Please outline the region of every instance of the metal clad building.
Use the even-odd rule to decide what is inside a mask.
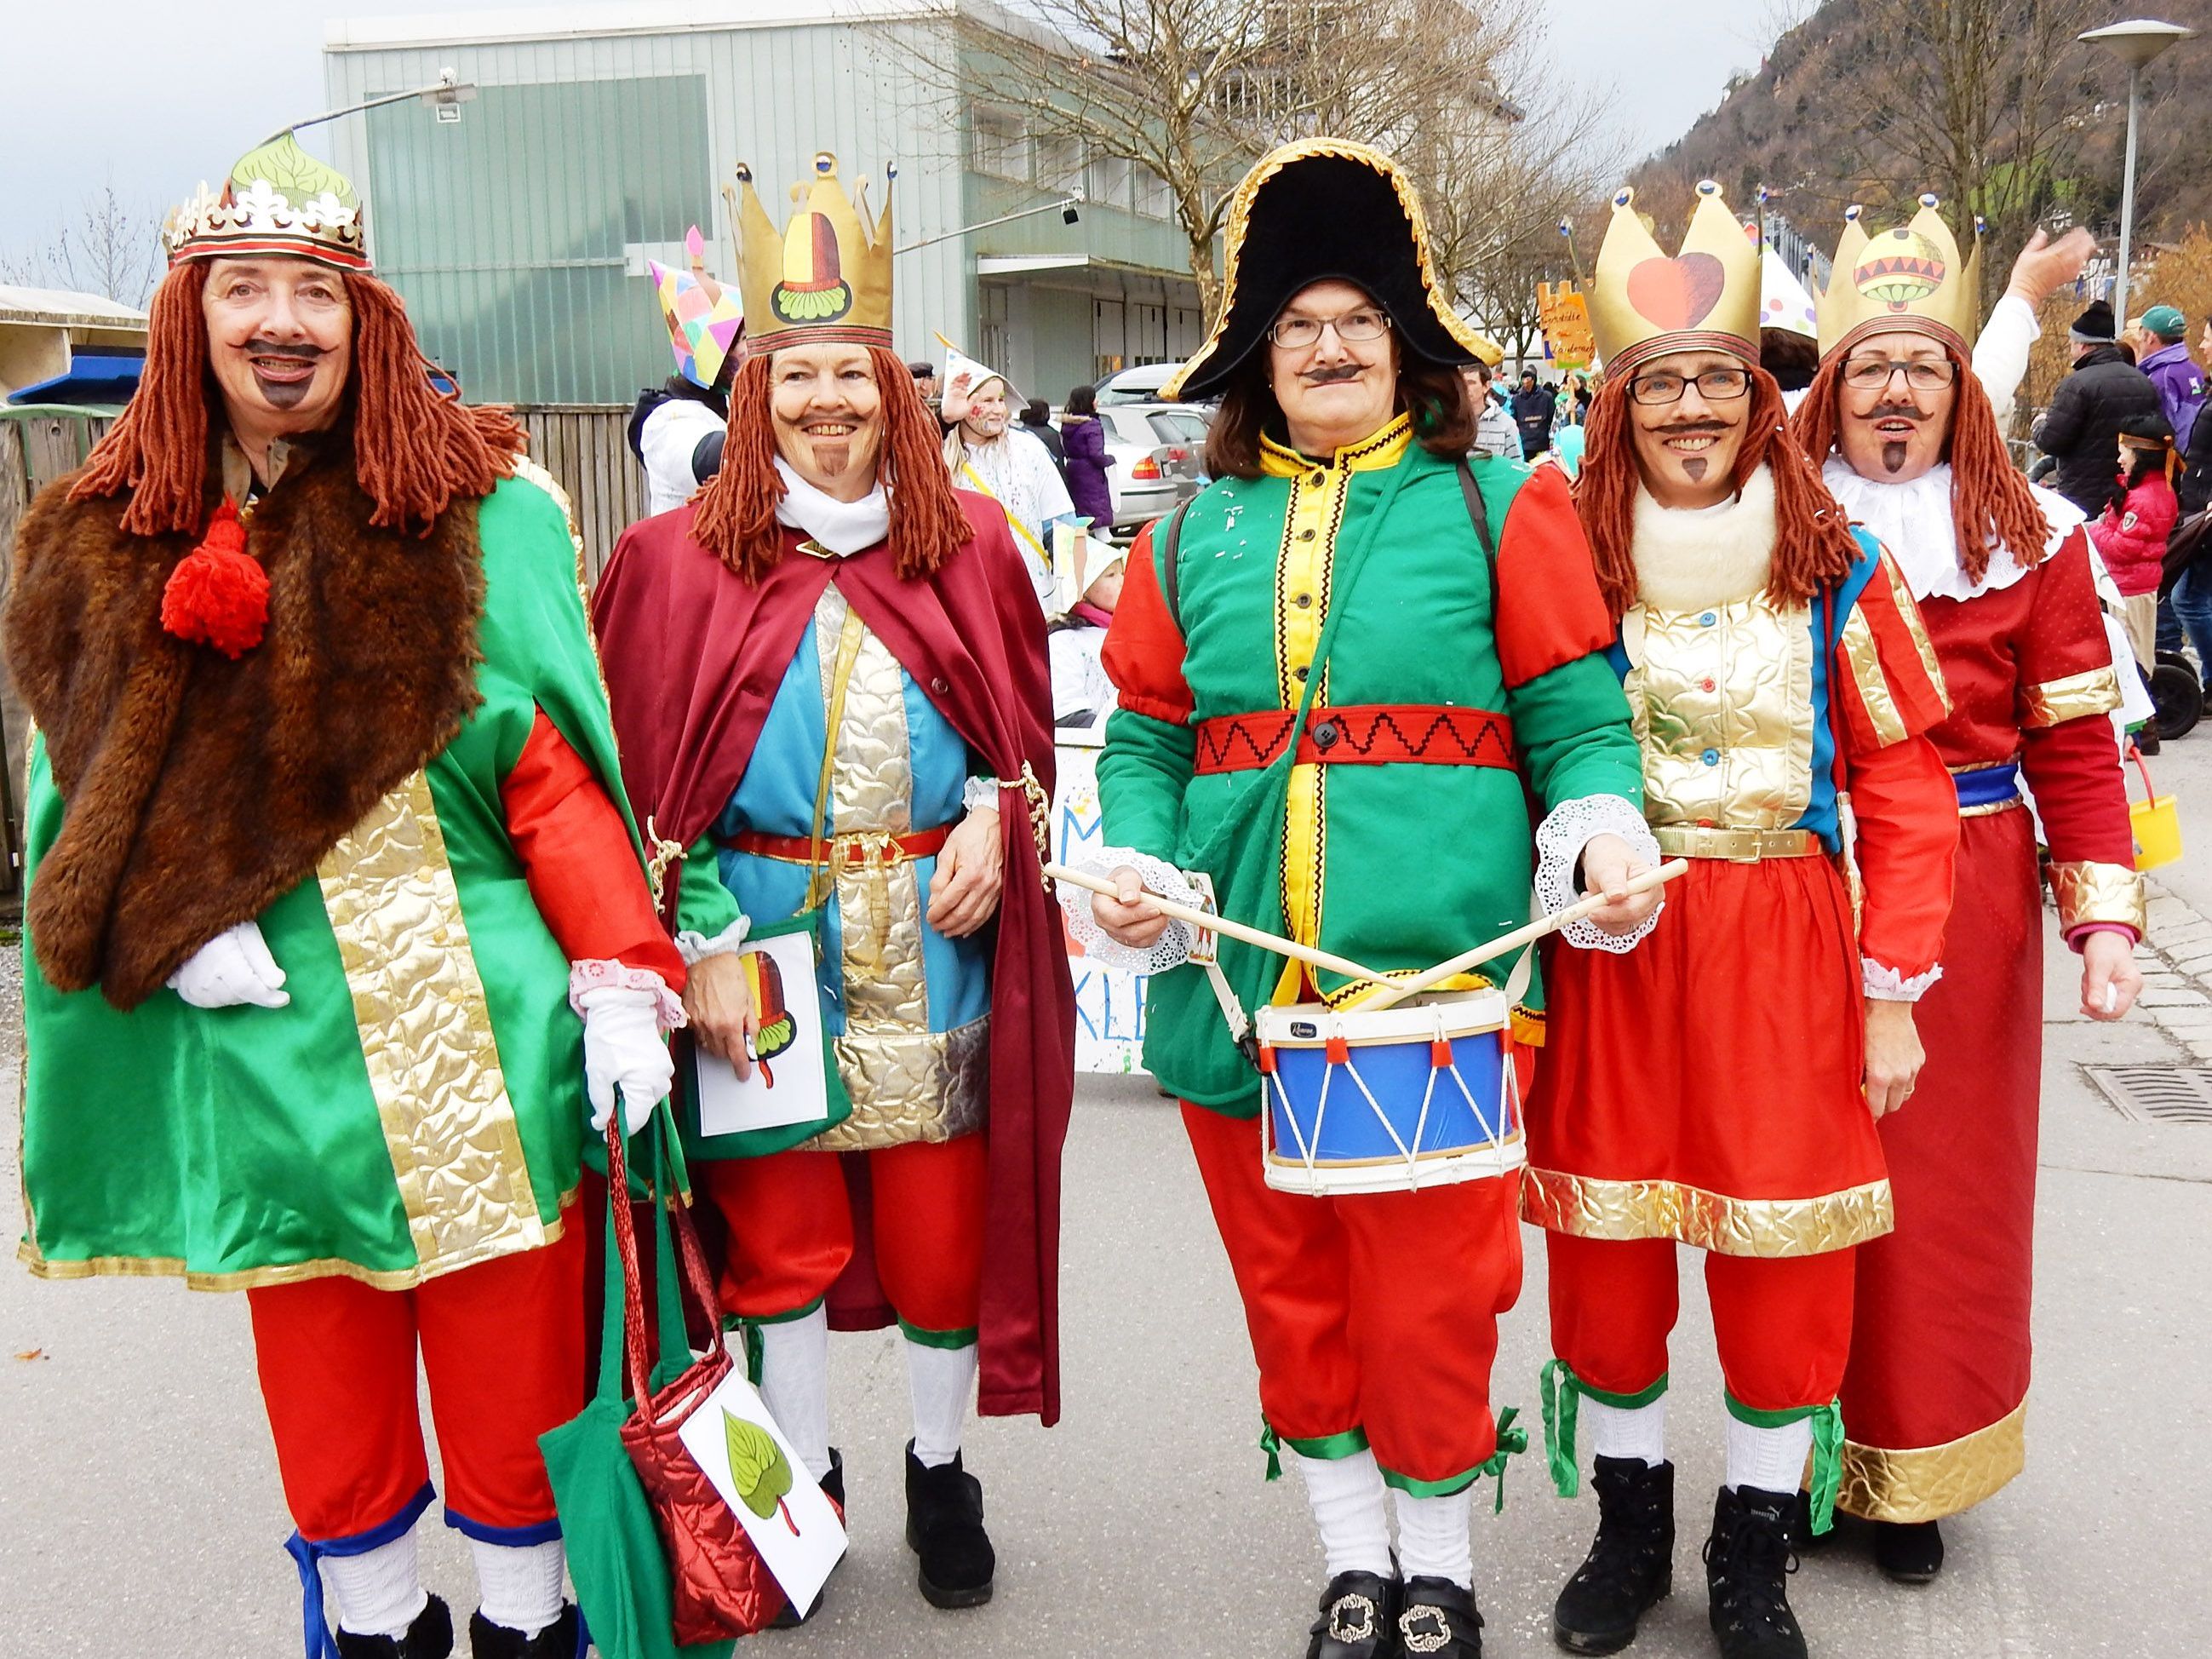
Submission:
[[[879,206],[885,163],[898,163],[893,218],[897,258],[896,347],[903,356],[941,357],[936,331],[1006,370],[1025,393],[1052,398],[1110,368],[1184,356],[1201,337],[1195,290],[1160,187],[1128,169],[1026,135],[1018,115],[994,110],[952,82],[944,15],[922,0],[874,0],[832,9],[817,0],[651,1],[338,21],[328,29],[325,66],[334,107],[433,82],[448,68],[479,89],[471,101],[442,112],[410,100],[347,118],[336,127],[336,161],[363,191],[375,267],[404,295],[427,349],[480,399],[543,404],[624,404],[672,367],[645,261],[682,264],[684,231],[695,222],[708,234],[709,268],[727,280],[736,274],[723,189],[739,160],[750,163],[764,204],[780,222],[817,149],[834,151],[848,186],[866,175]],[[1055,200],[1079,184],[1091,197],[1074,227],[1052,211],[964,234],[963,227]]]

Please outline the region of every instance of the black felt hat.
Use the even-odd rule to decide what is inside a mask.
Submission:
[[[1392,158],[1362,144],[1317,137],[1279,148],[1261,161],[1240,184],[1228,216],[1223,306],[1208,340],[1163,391],[1166,398],[1203,399],[1219,395],[1237,367],[1261,344],[1285,303],[1317,281],[1342,280],[1361,288],[1388,312],[1402,350],[1446,366],[1500,362],[1503,349],[1458,317],[1436,285],[1423,209],[1411,181]]]

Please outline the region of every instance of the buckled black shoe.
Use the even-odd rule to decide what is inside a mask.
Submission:
[[[983,1525],[983,1505],[980,1481],[964,1470],[963,1458],[957,1455],[950,1464],[927,1468],[915,1459],[910,1440],[906,1453],[907,1541],[919,1557],[918,1584],[924,1599],[942,1610],[979,1607],[992,1599],[995,1554]]]
[[[1787,1577],[1796,1570],[1797,1559],[1788,1540],[1795,1505],[1795,1493],[1723,1487],[1717,1497],[1712,1531],[1704,1547],[1711,1603],[1709,1618],[1723,1659],[1808,1659],[1807,1644],[1787,1599]]]
[[[1640,1614],[1671,1593],[1671,1567],[1674,1541],[1674,1467],[1669,1462],[1653,1466],[1638,1458],[1619,1459],[1601,1455],[1595,1459],[1593,1483],[1600,1503],[1599,1522],[1593,1546],[1556,1599],[1552,1629],[1557,1645],[1572,1653],[1609,1656],[1629,1645],[1636,1637]]]
[[[520,1631],[490,1623],[478,1612],[471,1615],[469,1629],[472,1659],[582,1659],[579,1608],[565,1602],[557,1620],[527,1638]]]
[[[842,1520],[847,1512],[842,1455],[837,1448],[829,1448],[830,1468],[818,1483],[822,1491],[835,1504]],[[809,1621],[821,1611],[827,1595],[826,1582],[810,1609],[804,1614],[798,1613],[788,1601],[769,1623],[769,1629],[795,1628]]]
[[[1471,1591],[1443,1577],[1417,1576],[1405,1582],[1404,1601],[1397,1623],[1401,1651],[1412,1659],[1481,1659],[1483,1620]]]
[[[447,1659],[453,1651],[454,1634],[450,1612],[443,1600],[432,1594],[423,1609],[403,1636],[368,1636],[336,1629],[335,1640],[340,1659]]]
[[[1875,1522],[1875,1558],[1879,1569],[1896,1583],[1916,1586],[1927,1584],[1938,1576],[1944,1562],[1944,1544],[1938,1522],[1931,1521],[1914,1523]]]
[[[1397,1624],[1404,1587],[1395,1579],[1362,1571],[1351,1571],[1334,1576],[1322,1593],[1319,1617],[1312,1626],[1306,1659],[1395,1659],[1399,1653]]]

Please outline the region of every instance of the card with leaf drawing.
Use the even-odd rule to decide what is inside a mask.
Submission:
[[[685,1419],[679,1436],[684,1447],[732,1510],[781,1588],[801,1612],[811,1608],[829,1574],[846,1551],[847,1538],[838,1515],[771,1419],[756,1390],[736,1370]]]

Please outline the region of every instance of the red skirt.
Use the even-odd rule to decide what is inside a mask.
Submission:
[[[1844,881],[1830,860],[1817,856],[1741,864],[1700,859],[1673,884],[1654,933],[1621,956],[1553,942],[1545,962],[1549,1030],[1528,1110],[1524,1218],[1558,1232],[1613,1239],[1667,1237],[1734,1255],[1793,1256],[1848,1248],[1889,1231],[1890,1200],[1880,1139],[1863,1099],[1863,992],[1854,921]]]
[[[1928,1058],[1911,1100],[1880,1126],[1894,1191],[1896,1232],[1858,1255],[1854,1342],[1841,1394],[1847,1436],[1841,1506],[1871,1519],[1906,1522],[1937,1519],[1979,1502],[2008,1481],[2024,1462],[2024,1405],[2029,1381],[2032,1253],[2041,1065],[2042,915],[2031,814],[2016,809],[1963,820],[1942,978],[1917,1006]]]

